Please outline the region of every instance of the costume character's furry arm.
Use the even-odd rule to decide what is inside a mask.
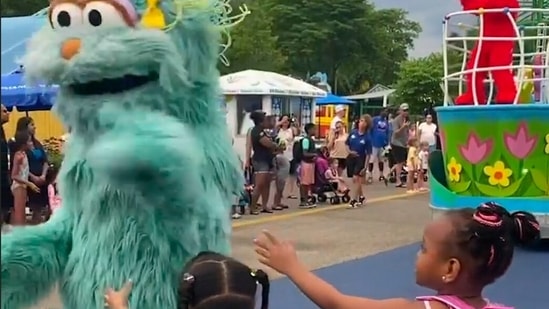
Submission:
[[[10,233],[1,236],[1,309],[19,309],[34,305],[38,301],[50,291],[61,277],[65,268],[72,245],[71,241],[72,227],[73,222],[70,210],[65,207],[59,210],[48,222],[41,225],[17,228]]]
[[[109,183],[123,188],[128,187],[145,190],[155,190],[160,187],[164,190],[179,190],[181,194],[190,193],[187,202],[192,203],[200,185],[197,181],[200,177],[198,167],[201,161],[200,149],[196,149],[196,144],[193,137],[186,126],[175,118],[161,113],[127,112],[115,123],[113,128],[99,137],[85,158],[99,178],[106,177]],[[180,187],[182,183],[186,185],[184,190]],[[154,183],[154,188],[150,187]]]

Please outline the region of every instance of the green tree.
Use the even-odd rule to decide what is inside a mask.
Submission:
[[[396,87],[398,99],[402,102],[408,102],[413,113],[419,113],[425,108],[429,107],[430,104],[438,105],[443,102],[444,96],[441,86],[443,75],[443,58],[441,53],[435,53],[427,57],[409,60],[402,63],[398,76]]]
[[[288,63],[292,73],[303,76],[316,71],[326,72],[335,90],[340,93],[348,93],[360,88],[367,82],[373,84],[377,82],[390,83],[398,64],[407,57],[407,50],[420,29],[418,24],[406,20],[404,10],[386,10],[376,11],[371,2],[362,0],[267,0],[273,20],[273,29],[283,53],[288,57]]]
[[[229,67],[221,63],[219,67],[222,74],[227,74],[244,70],[251,69],[280,72],[286,70],[286,58],[281,52],[277,45],[277,39],[273,34],[271,30],[272,20],[265,7],[261,5],[261,1],[251,1],[247,3],[244,1],[232,4],[236,7],[245,3],[251,12],[242,22],[231,29],[231,44],[225,54],[230,64]]]
[[[8,0],[0,2],[1,17],[25,16],[34,14],[49,5],[49,0],[14,0],[6,1]]]

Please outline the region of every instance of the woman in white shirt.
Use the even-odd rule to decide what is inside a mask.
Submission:
[[[290,196],[296,191],[295,181],[289,180],[290,176],[291,162],[293,158],[294,131],[291,124],[289,115],[283,115],[279,118],[277,138],[278,142],[285,145],[285,150],[276,156],[276,162],[277,168],[276,181],[275,206],[280,206],[283,208],[288,208],[288,206],[282,203],[283,192],[286,190]]]
[[[419,125],[418,130],[418,134],[420,143],[424,143],[422,142],[428,143],[429,147],[429,152],[435,151],[436,147],[436,134],[437,125],[432,122],[432,115],[428,114],[427,116],[426,114],[425,122],[423,122]]]

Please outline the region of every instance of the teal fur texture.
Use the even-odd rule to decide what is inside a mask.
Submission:
[[[229,254],[231,229],[229,211],[233,194],[240,191],[243,183],[239,161],[233,151],[220,105],[219,74],[216,68],[220,43],[220,29],[211,23],[215,1],[209,0],[205,4],[187,8],[182,20],[169,32],[127,26],[114,22],[98,27],[82,25],[57,29],[46,27],[32,37],[24,62],[29,83],[40,81],[61,85],[54,109],[72,134],[65,147],[65,157],[58,179],[63,205],[50,221],[41,225],[14,229],[10,234],[1,236],[1,309],[22,309],[35,304],[58,283],[64,309],[101,309],[104,304],[104,292],[107,287],[120,288],[129,278],[134,281],[129,307],[143,309],[176,308],[178,280],[183,266],[191,257],[204,250]],[[156,72],[158,79],[123,92],[95,95],[78,95],[71,85],[130,75],[145,76]],[[70,60],[62,59],[60,51],[63,42],[70,38],[80,38],[82,43],[79,53]],[[163,8],[171,21],[175,17],[167,3]],[[144,0],[134,4],[142,11]]]

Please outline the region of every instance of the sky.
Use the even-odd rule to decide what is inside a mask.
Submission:
[[[417,1],[403,0],[373,0],[377,8],[400,8],[409,12],[409,19],[419,22],[423,30],[419,37],[415,43],[415,48],[410,53],[410,57],[423,57],[433,52],[437,52],[441,51],[442,41],[442,18],[448,13],[460,10],[461,6],[458,0],[421,0]]]

